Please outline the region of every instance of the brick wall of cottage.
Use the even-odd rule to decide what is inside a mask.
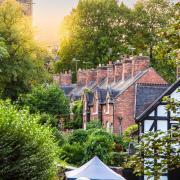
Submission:
[[[114,115],[115,113],[114,120],[114,133],[119,134],[122,128],[122,132],[123,131],[128,127],[131,125],[135,124],[134,116],[135,104],[135,86],[137,83],[156,84],[167,84],[167,83],[153,68],[149,68],[148,72],[143,75],[140,79],[127,89],[116,99],[114,106]]]
[[[60,80],[59,79],[60,83],[59,81],[60,85],[65,86],[71,85],[72,83],[72,75],[71,71],[67,72],[69,71],[65,71],[65,73],[61,73],[59,78]]]
[[[106,128],[108,122],[113,125],[113,131],[117,134],[124,130],[131,125],[135,123],[134,117],[135,103],[135,87],[136,83],[157,84],[167,84],[165,80],[152,68],[149,68],[149,58],[145,57],[133,57],[135,58],[125,59],[122,61],[117,61],[114,65],[111,61],[107,66],[100,65],[97,69],[85,70],[79,70],[77,76],[77,86],[86,86],[92,81],[96,81],[97,86],[99,84],[106,78],[107,78],[108,85],[113,82],[117,83],[120,81],[125,81],[130,78],[136,76],[140,71],[144,71],[144,75],[128,88],[114,100],[114,105],[109,103],[109,111],[107,111],[107,103],[103,105],[96,104],[96,99],[98,98],[97,93],[93,102],[94,102],[93,106],[88,107],[88,111],[90,112],[90,120],[98,119],[102,120],[103,127]],[[60,77],[56,76],[53,78],[58,82],[59,80],[62,85],[67,85],[71,84],[71,77],[72,77],[71,73],[66,72],[66,73],[60,75]],[[87,120],[87,114],[83,114],[83,118],[86,123]],[[98,111],[96,111],[97,105],[98,107]],[[82,99],[85,100],[87,99]]]

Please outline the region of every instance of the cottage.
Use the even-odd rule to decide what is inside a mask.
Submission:
[[[81,99],[83,103],[83,124],[86,129],[86,123],[92,120],[97,119],[101,121],[104,128],[113,133],[118,134],[123,132],[126,128],[135,123],[136,116],[138,116],[164,92],[166,91],[169,86],[165,80],[151,67],[149,67],[149,59],[150,58],[140,56],[136,57],[126,58],[120,61],[119,60],[114,63],[110,62],[107,66],[101,65],[96,69],[86,70],[79,70],[77,74],[77,84],[71,84],[71,72],[60,75],[59,82],[66,95],[73,101],[79,99]]]

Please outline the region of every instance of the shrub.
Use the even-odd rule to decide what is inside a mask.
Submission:
[[[41,86],[35,87],[33,88],[31,93],[24,95],[20,96],[18,100],[19,104],[22,106],[24,105],[29,107],[31,113],[38,113],[36,112],[51,114],[49,115],[56,116],[65,116],[69,115],[69,103],[63,92],[58,86],[54,85],[50,85],[46,87],[45,86]]]
[[[39,115],[30,115],[27,109],[17,110],[15,106],[11,105],[7,100],[6,102],[0,101],[0,177],[3,179],[51,179],[56,174],[56,170],[55,162],[57,159],[58,150],[58,146],[54,143],[54,139],[50,128],[45,126],[41,126],[38,122],[40,118]]]
[[[102,131],[97,131],[99,132],[95,132],[90,135],[88,140],[86,144],[85,145],[84,162],[88,161],[96,155],[103,161],[106,163],[108,163],[110,160],[110,154],[112,151],[114,147],[114,142],[112,137],[106,132],[106,133]],[[100,133],[103,132],[103,134]]]
[[[113,166],[124,166],[122,165],[126,162],[128,155],[126,152],[112,152],[110,156],[111,156],[111,158],[110,165]]]
[[[88,137],[87,131],[86,131],[82,129],[77,129],[79,130],[74,130],[72,134],[70,135],[68,140],[70,144],[76,143],[80,143],[81,144],[86,142]]]
[[[91,129],[95,129],[93,128],[98,129],[102,128],[102,126],[100,120],[93,120],[87,123],[87,130]]]
[[[83,147],[82,145],[78,143],[73,143],[75,144],[66,144],[61,148],[60,155],[60,159],[70,164],[75,165],[81,165],[84,155]]]
[[[52,127],[58,127],[58,119],[49,114],[45,113],[42,113],[40,116],[39,123],[43,125],[48,125]]]
[[[130,137],[133,132],[137,130],[138,130],[138,126],[139,125],[135,124],[130,126],[124,131],[124,136],[129,137]]]
[[[124,132],[123,136],[124,142],[124,147],[127,148],[128,148],[130,142],[135,141],[136,141],[136,138],[133,139],[131,136],[131,135],[134,131],[138,130],[138,125],[134,124],[136,125],[132,125],[127,128]]]

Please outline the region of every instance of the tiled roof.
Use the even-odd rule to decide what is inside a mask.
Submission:
[[[93,101],[94,95],[93,93],[87,93],[86,95],[88,106],[92,106],[93,105]]]
[[[137,84],[136,91],[136,104],[135,117],[137,117],[146,110],[149,105],[150,105],[161,95],[168,89],[169,85],[165,85],[149,84]]]
[[[136,117],[136,121],[140,121],[141,120],[149,114],[153,109],[159,105],[159,103],[161,103],[163,97],[171,94],[174,90],[180,86],[180,79],[177,80],[177,81],[167,88],[166,89],[163,93],[159,94],[161,95],[157,97],[154,102],[153,102],[140,114]]]
[[[66,86],[62,86],[60,87],[64,92],[66,96],[70,96],[70,94],[73,90],[75,87],[75,85],[71,84],[73,85]]]

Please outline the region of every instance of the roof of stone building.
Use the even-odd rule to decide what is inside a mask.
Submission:
[[[146,70],[139,73],[134,77],[130,78],[125,81],[113,82],[110,84],[108,84],[108,82],[107,78],[103,79],[99,84],[96,84],[96,81],[92,81],[86,86],[79,86],[76,84],[71,85],[67,86],[61,86],[67,96],[69,96],[72,100],[76,100],[81,98],[81,96],[84,92],[85,89],[89,89],[93,92],[94,92],[98,91],[99,101],[101,104],[105,103],[107,92],[110,92],[111,96],[110,97],[110,102],[113,102],[113,98],[114,99],[127,89],[129,87],[133,84],[141,77],[147,72],[152,68],[150,68]]]
[[[70,96],[71,94],[71,93],[76,86],[77,85],[71,84],[73,85],[64,86],[60,86],[60,87],[64,92],[66,96]]]
[[[170,86],[166,88],[166,90],[158,96],[155,100],[156,101],[154,101],[140,114],[138,114],[140,115],[136,117],[136,121],[139,121],[146,117],[150,112],[152,112],[153,109],[158,106],[161,102],[163,97],[171,94],[174,90],[180,86],[180,79],[177,80],[177,81]]]
[[[87,93],[86,96],[88,105],[91,106],[93,105],[93,101],[94,95],[91,91],[90,93]]]
[[[161,85],[157,84],[137,84],[136,89],[136,104],[135,117],[137,117],[146,110],[148,106],[149,106],[161,95],[168,89],[169,85],[164,85],[166,84]]]

